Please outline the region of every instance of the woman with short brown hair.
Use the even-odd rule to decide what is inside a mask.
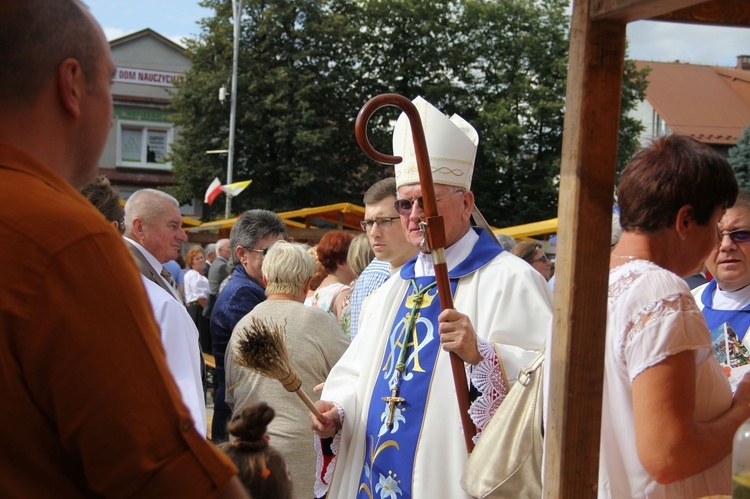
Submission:
[[[599,481],[599,498],[641,497],[648,498],[699,497],[731,493],[731,441],[738,426],[750,416],[750,379],[741,381],[734,396],[725,375],[713,353],[711,335],[685,281],[681,277],[697,272],[717,242],[717,224],[726,209],[734,203],[738,189],[731,166],[717,152],[689,137],[672,135],[659,139],[636,155],[623,172],[617,193],[623,234],[611,253],[608,298]]]

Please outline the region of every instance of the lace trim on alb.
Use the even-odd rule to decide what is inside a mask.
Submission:
[[[499,361],[493,343],[477,337],[477,346],[480,354],[484,358],[476,365],[466,364],[467,377],[471,385],[479,391],[480,395],[471,405],[468,412],[477,429],[477,434],[472,440],[476,443],[487,424],[508,393],[507,381],[503,375]]]
[[[328,491],[334,471],[336,466],[343,426],[344,418],[344,409],[334,402],[334,404],[338,412],[341,423],[341,427],[338,432],[334,435],[331,445],[331,450],[334,456],[329,463],[325,470],[323,470],[324,464],[324,458],[321,444],[321,440],[316,434],[314,437],[314,447],[317,455],[316,468],[316,476],[314,488],[314,493],[317,498],[325,497]]]

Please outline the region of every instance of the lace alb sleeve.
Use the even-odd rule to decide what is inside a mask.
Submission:
[[[316,472],[316,479],[314,487],[314,493],[316,498],[323,498],[327,494],[336,464],[342,431],[340,429],[333,437],[324,439],[315,435],[314,440],[314,447],[317,453]],[[333,403],[339,414],[342,429],[345,415],[344,410],[338,404]]]
[[[473,400],[469,409],[469,414],[477,429],[477,434],[473,439],[476,444],[485,427],[508,393],[508,382],[493,343],[477,337],[478,350],[484,359],[475,365],[466,364],[467,376],[471,390],[478,392],[478,396]]]

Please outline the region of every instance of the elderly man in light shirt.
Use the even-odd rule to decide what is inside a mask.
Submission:
[[[187,238],[182,228],[182,219],[178,202],[171,196],[158,190],[144,189],[133,193],[125,205],[125,230],[124,239],[142,275],[142,279],[150,300],[160,330],[168,365],[182,396],[183,401],[190,411],[197,431],[202,435],[206,436],[206,416],[205,397],[201,378],[202,366],[198,330],[186,309],[178,292],[164,275],[163,263],[176,258],[182,244]]]

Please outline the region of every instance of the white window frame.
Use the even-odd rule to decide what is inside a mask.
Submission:
[[[174,140],[174,125],[170,123],[116,119],[116,126],[117,137],[116,146],[116,167],[124,167],[157,170],[172,170],[172,166],[171,162],[161,163],[148,163],[146,156],[147,133],[148,129],[163,131],[167,132],[167,155],[171,150],[171,146]],[[141,161],[137,162],[133,161],[126,161],[122,159],[122,153],[123,139],[122,134],[123,128],[141,128]]]

